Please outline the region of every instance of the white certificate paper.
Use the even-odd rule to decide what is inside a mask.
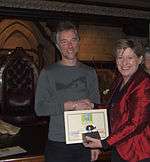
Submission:
[[[65,111],[64,114],[65,126],[66,144],[81,143],[83,142],[82,138],[82,134],[87,132],[86,129],[87,126],[89,125],[93,125],[99,133],[101,138],[101,139],[105,139],[109,134],[108,124],[107,109],[96,109],[94,110],[89,110],[71,111]]]

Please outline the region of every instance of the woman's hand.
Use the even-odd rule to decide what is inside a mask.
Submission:
[[[100,139],[97,139],[86,136],[86,139],[84,143],[83,141],[83,145],[86,147],[91,148],[102,148],[102,144]]]
[[[96,161],[98,159],[99,155],[101,152],[99,149],[91,149],[91,161]]]

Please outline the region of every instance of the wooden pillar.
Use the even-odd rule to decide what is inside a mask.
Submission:
[[[149,38],[148,41],[150,45],[150,22],[149,24]]]

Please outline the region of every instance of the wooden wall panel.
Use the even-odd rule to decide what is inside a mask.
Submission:
[[[108,61],[112,61],[112,52],[113,46],[115,41],[125,36],[125,34],[123,33],[121,28],[115,27],[100,26],[92,25],[80,25],[79,28],[81,42],[80,47],[80,51],[79,56],[78,54],[80,60],[92,60],[93,57],[95,59],[93,60]]]

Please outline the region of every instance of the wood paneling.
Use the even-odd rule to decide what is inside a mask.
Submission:
[[[78,54],[80,60],[93,60],[110,61],[114,60],[113,59],[112,55],[114,43],[119,39],[123,37],[125,34],[123,33],[121,28],[117,27],[98,26],[94,25],[79,25],[80,39],[80,51],[79,56]]]
[[[7,159],[0,162],[44,162],[44,156],[40,155],[42,156],[36,156],[24,158],[20,158],[14,159],[16,158],[12,159]]]

